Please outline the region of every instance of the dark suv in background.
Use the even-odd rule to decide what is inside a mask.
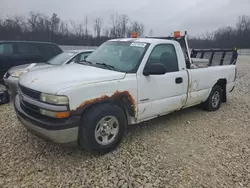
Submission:
[[[3,77],[7,70],[15,66],[31,63],[45,62],[62,52],[62,49],[57,45],[53,43],[45,42],[22,41],[0,41],[0,83],[3,83]]]

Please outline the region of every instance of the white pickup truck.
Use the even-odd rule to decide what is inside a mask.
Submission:
[[[33,71],[23,75],[19,80],[18,89],[18,94],[15,99],[14,104],[18,119],[30,131],[39,136],[57,143],[69,145],[79,145],[91,152],[106,153],[117,147],[124,135],[127,125],[135,124],[179,110],[192,106],[200,104],[208,111],[214,111],[219,109],[222,102],[226,102],[228,93],[234,89],[236,74],[236,59],[233,50],[225,51],[221,61],[225,58],[227,52],[231,53],[232,57],[227,65],[212,66],[211,62],[205,66],[193,65],[192,60],[198,63],[197,58],[192,59],[187,44],[186,35],[163,39],[157,38],[130,38],[109,40],[97,48],[83,63],[73,64]],[[213,57],[215,52],[211,50]]]

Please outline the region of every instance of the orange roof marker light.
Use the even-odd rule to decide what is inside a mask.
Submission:
[[[137,32],[132,32],[132,38],[137,38],[138,37]]]
[[[175,39],[176,38],[181,37],[181,32],[179,31],[175,31],[174,34]]]

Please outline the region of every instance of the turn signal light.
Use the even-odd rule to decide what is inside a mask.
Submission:
[[[69,112],[56,112],[56,118],[65,118],[69,117],[70,113],[69,115]]]

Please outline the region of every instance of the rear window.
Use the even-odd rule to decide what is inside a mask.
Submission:
[[[39,49],[45,61],[47,61],[57,55],[61,53],[63,51],[60,48],[53,44],[46,44],[38,43],[40,44],[36,44],[36,45]]]
[[[61,51],[57,46],[53,45],[46,45],[48,44],[44,45],[44,49],[48,52],[55,54],[55,55],[61,53]]]
[[[0,44],[0,53],[1,55],[6,54],[13,54],[13,45],[11,44]]]

